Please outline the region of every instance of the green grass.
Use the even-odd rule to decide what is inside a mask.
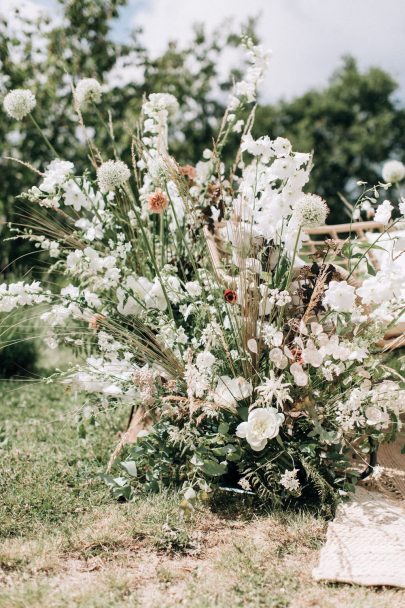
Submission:
[[[117,440],[117,431],[123,426],[127,413],[100,416],[98,426],[91,428],[85,438],[79,437],[75,414],[82,404],[60,386],[3,382],[0,387],[0,608],[174,608],[180,605],[192,608],[265,607],[281,608],[338,607],[368,608],[401,605],[405,602],[405,592],[397,590],[381,590],[341,585],[322,585],[311,580],[311,569],[316,565],[319,548],[325,540],[326,523],[312,515],[299,513],[271,513],[258,515],[237,498],[232,508],[197,511],[187,521],[182,518],[177,506],[177,496],[170,493],[139,498],[131,503],[116,503],[97,476],[102,471]]]

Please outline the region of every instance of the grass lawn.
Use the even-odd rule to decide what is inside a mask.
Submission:
[[[76,427],[75,412],[81,404],[59,387],[32,383],[2,382],[0,390],[0,608],[112,608],[131,607],[164,608],[186,606],[191,608],[270,607],[274,608],[387,607],[405,605],[405,591],[372,589],[346,585],[329,585],[312,582],[311,571],[325,537],[326,523],[312,515],[299,513],[273,513],[257,516],[240,499],[224,512],[205,510],[195,513],[189,521],[183,521],[178,512],[175,495],[148,496],[128,504],[113,502],[108,490],[98,478],[116,442],[120,422],[105,415],[84,440],[80,438]]]

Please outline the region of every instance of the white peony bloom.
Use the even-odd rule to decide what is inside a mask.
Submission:
[[[76,86],[75,91],[75,99],[80,109],[86,104],[90,102],[99,103],[101,99],[102,89],[101,85],[96,79],[92,78],[88,78],[79,80]]]
[[[329,210],[325,201],[320,196],[313,194],[304,194],[297,202],[294,206],[292,218],[296,223],[302,227],[317,227],[325,224],[326,218],[328,214]]]
[[[355,288],[351,286],[345,281],[331,281],[328,286],[323,299],[323,303],[333,310],[339,312],[351,312],[354,306],[356,297]]]
[[[218,381],[217,386],[213,394],[214,401],[216,404],[231,407],[235,407],[238,401],[245,399],[251,396],[253,391],[253,387],[251,383],[246,380],[242,377],[235,378],[231,378],[228,376],[221,376]]]
[[[386,200],[378,206],[376,213],[374,217],[374,221],[387,225],[391,219],[393,208],[390,201]]]
[[[117,161],[110,160],[103,163],[97,170],[97,180],[101,191],[105,193],[116,189],[124,185],[130,178],[130,171],[128,167],[124,162],[119,160]]]
[[[390,160],[385,163],[382,170],[382,176],[385,182],[390,183],[395,183],[401,181],[405,176],[405,165],[401,162],[397,160]]]
[[[36,105],[36,99],[34,94],[30,90],[22,89],[16,89],[9,92],[4,98],[3,105],[5,110],[9,116],[17,120],[21,120],[33,110]]]
[[[279,433],[279,428],[284,420],[284,415],[278,412],[277,409],[271,407],[269,408],[259,408],[255,409],[249,413],[248,420],[239,424],[236,430],[236,435],[241,438],[245,438],[253,451],[261,451],[266,445],[268,440],[276,437]]]

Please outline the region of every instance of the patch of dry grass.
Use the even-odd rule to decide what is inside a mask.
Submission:
[[[8,413],[5,423],[10,441],[0,454],[3,470],[3,488],[7,473],[13,466],[13,484],[3,495],[0,555],[0,608],[174,608],[182,605],[191,608],[286,608],[381,608],[405,605],[405,591],[315,583],[311,577],[311,570],[316,565],[319,548],[325,539],[326,523],[310,514],[294,513],[256,514],[239,498],[226,511],[222,509],[197,511],[186,521],[180,516],[176,495],[168,494],[139,498],[131,504],[113,502],[100,484],[88,488],[84,474],[76,475],[75,468],[79,467],[90,475],[96,475],[98,465],[82,464],[84,457],[101,458],[100,452],[113,443],[114,429],[100,429],[84,443],[66,422],[49,423],[47,433],[40,421],[58,419],[62,401],[55,394],[49,406],[30,392],[30,398],[23,397],[20,413],[37,422],[27,427],[18,419],[19,410]],[[17,507],[16,518],[12,519],[13,507]]]

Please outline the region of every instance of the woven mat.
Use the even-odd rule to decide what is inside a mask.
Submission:
[[[323,580],[374,586],[393,586],[405,588],[405,456],[400,453],[405,438],[403,434],[395,443],[382,446],[378,453],[378,461],[382,469],[379,478],[364,481],[358,486],[354,497],[350,502],[342,504],[338,509],[334,520],[328,526],[326,543],[321,551],[319,565],[312,573],[315,580]]]

